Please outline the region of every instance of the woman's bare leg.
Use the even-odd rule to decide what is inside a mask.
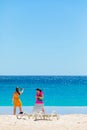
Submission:
[[[45,115],[45,111],[44,108],[42,108],[42,111]]]
[[[16,115],[16,107],[14,107],[14,109],[13,114]]]
[[[22,112],[22,107],[19,107],[20,112]]]

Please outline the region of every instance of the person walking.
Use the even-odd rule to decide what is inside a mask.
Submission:
[[[20,88],[16,87],[16,91],[14,92],[12,100],[14,105],[14,107],[13,114],[16,115],[16,109],[18,106],[20,113],[18,114],[23,114],[22,107],[22,103],[19,97],[24,91],[24,90],[23,88],[20,92],[19,89]]]

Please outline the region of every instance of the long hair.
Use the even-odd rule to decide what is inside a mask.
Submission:
[[[20,95],[19,89],[20,88],[16,87],[16,92]]]

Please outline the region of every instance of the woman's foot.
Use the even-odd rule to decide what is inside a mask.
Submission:
[[[21,114],[23,114],[23,112],[18,113]]]

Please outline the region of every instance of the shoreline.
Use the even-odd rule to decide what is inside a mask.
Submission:
[[[87,106],[79,106],[81,107],[77,106],[67,106],[69,107],[65,106],[46,106],[44,107],[47,114],[48,113],[52,113],[52,111],[56,111],[57,113],[61,115],[74,114],[87,114]],[[12,115],[13,111],[13,106],[0,106],[0,115]],[[34,106],[23,106],[22,109],[23,107],[23,112],[32,113],[33,107]],[[17,109],[17,114],[19,111],[17,107]]]

